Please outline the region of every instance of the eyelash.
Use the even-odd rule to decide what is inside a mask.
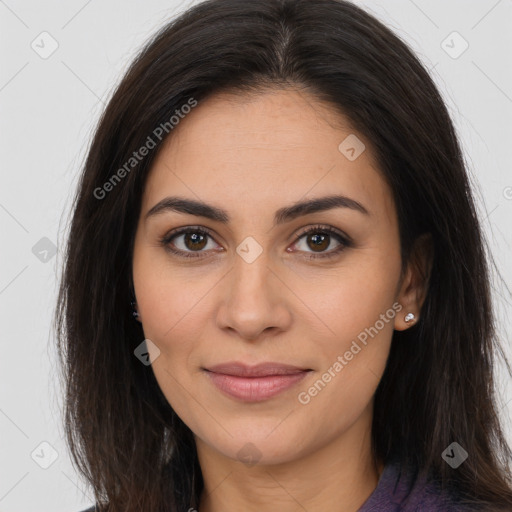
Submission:
[[[311,260],[332,258],[336,256],[346,248],[354,246],[351,239],[347,236],[329,226],[321,225],[315,225],[306,229],[298,235],[292,244],[296,244],[301,239],[310,233],[325,234],[332,236],[341,244],[335,249],[328,252],[315,254],[314,253],[302,256],[306,259]],[[202,251],[197,251],[196,253],[174,249],[170,244],[172,239],[180,235],[193,233],[213,237],[210,231],[200,226],[190,226],[185,228],[180,228],[174,231],[167,233],[164,237],[160,239],[160,244],[171,253],[184,258],[202,258]]]

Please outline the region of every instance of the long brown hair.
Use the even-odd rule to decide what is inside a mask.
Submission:
[[[373,451],[382,461],[399,460],[402,465],[429,473],[468,501],[485,507],[512,506],[510,465],[511,452],[500,426],[494,392],[493,367],[496,354],[504,357],[497,339],[490,295],[488,258],[460,148],[451,119],[431,77],[405,43],[373,17],[351,3],[340,0],[211,0],[198,4],[165,26],[140,52],[109,101],[92,140],[74,200],[55,321],[65,396],[65,429],[74,465],[92,486],[97,504],[109,504],[108,510],[116,512],[171,510],[181,512],[198,505],[203,484],[192,433],[174,412],[160,390],[150,366],[143,365],[133,354],[144,338],[142,327],[132,319],[131,255],[146,177],[165,137],[173,137],[171,128],[159,139],[154,131],[192,99],[199,103],[214,92],[230,89],[242,93],[269,87],[298,86],[338,109],[371,142],[381,170],[392,189],[399,221],[403,264],[407,262],[412,244],[421,233],[430,232],[434,246],[432,275],[420,322],[409,330],[394,333],[388,363],[375,397],[373,428]],[[453,441],[470,453],[466,461],[454,470],[440,456]],[[135,163],[129,160],[151,135],[155,147]]]

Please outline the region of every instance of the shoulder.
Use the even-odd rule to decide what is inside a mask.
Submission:
[[[98,512],[99,509],[95,506],[97,505],[93,505],[93,506],[85,510],[81,511],[82,512]]]

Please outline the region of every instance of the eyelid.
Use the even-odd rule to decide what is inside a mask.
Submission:
[[[300,231],[295,237],[295,241],[301,238],[306,234],[313,232],[326,232],[329,234],[335,234],[342,238],[345,243],[349,244],[353,244],[351,237],[341,230],[329,225],[319,224],[314,224],[316,225],[309,226]]]

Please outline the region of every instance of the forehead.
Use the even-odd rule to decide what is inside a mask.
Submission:
[[[243,203],[244,207],[255,212],[263,205],[275,204],[275,209],[304,197],[341,193],[368,205],[368,209],[389,215],[393,209],[390,191],[379,170],[371,150],[370,142],[352,129],[347,119],[331,106],[302,91],[281,89],[247,95],[219,93],[202,102],[180,121],[162,147],[147,179],[142,207],[147,211],[153,204],[167,195],[178,194],[196,198],[221,205]],[[360,155],[353,159],[347,157],[346,146],[354,145]]]

